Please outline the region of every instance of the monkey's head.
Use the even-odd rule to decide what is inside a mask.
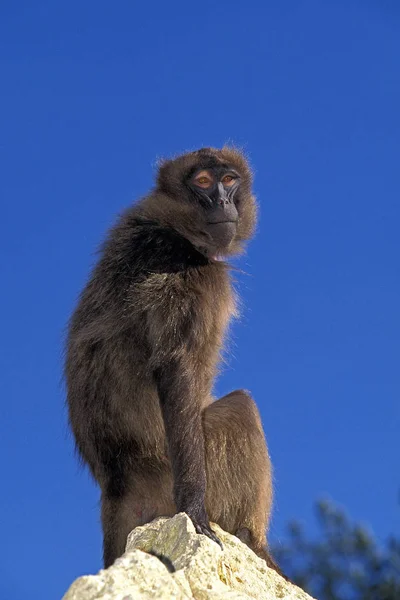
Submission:
[[[254,229],[256,218],[256,203],[251,191],[252,178],[250,168],[243,154],[231,147],[225,147],[221,149],[205,148],[179,156],[175,159],[163,162],[159,169],[156,194],[146,202],[147,208],[157,220],[172,227],[189,240],[197,249],[210,258],[230,255],[240,252],[244,241],[250,238]]]

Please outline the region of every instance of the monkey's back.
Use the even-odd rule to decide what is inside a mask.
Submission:
[[[159,363],[174,357],[188,362],[196,374],[199,396],[204,404],[211,402],[211,387],[226,326],[235,308],[226,265],[206,260],[175,233],[158,227],[143,226],[137,219],[135,209],[130,209],[111,232],[103,248],[102,255],[82,295],[70,323],[65,370],[68,392],[69,415],[78,450],[96,478],[101,481],[106,469],[117,469],[122,462],[126,468],[135,468],[135,459],[166,462],[167,453],[164,426],[153,373]]]

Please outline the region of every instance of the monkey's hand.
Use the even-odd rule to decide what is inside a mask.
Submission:
[[[204,510],[194,510],[188,509],[184,512],[186,512],[192,521],[192,522],[197,533],[205,535],[213,541],[217,543],[223,551],[223,544],[211,528],[208,518]]]

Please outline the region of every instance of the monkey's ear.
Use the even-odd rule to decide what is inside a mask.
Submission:
[[[160,159],[158,162],[158,172],[156,180],[157,188],[162,192],[168,194],[174,194],[180,191],[183,178],[183,173],[177,160]]]
[[[169,170],[170,172],[169,163],[172,161],[163,158],[159,158],[156,163],[157,174],[156,179],[157,188],[162,189],[165,182],[169,177]]]
[[[196,153],[186,153],[188,154],[181,155],[173,159],[165,160],[160,160],[159,164],[157,180],[157,188],[162,192],[178,196],[186,190],[186,180],[189,174],[198,163],[198,158]]]

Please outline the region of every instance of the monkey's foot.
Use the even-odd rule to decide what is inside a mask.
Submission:
[[[224,549],[222,543],[215,533],[214,533],[209,524],[208,525],[203,523],[196,522],[192,519],[191,519],[197,533],[200,534],[206,535],[210,539],[215,542],[220,546],[222,550]]]
[[[194,526],[196,533],[200,534],[205,535],[220,546],[223,551],[223,546],[221,541],[211,528],[206,512],[200,508],[196,507],[196,509],[192,510],[188,509],[185,511],[191,520]]]

